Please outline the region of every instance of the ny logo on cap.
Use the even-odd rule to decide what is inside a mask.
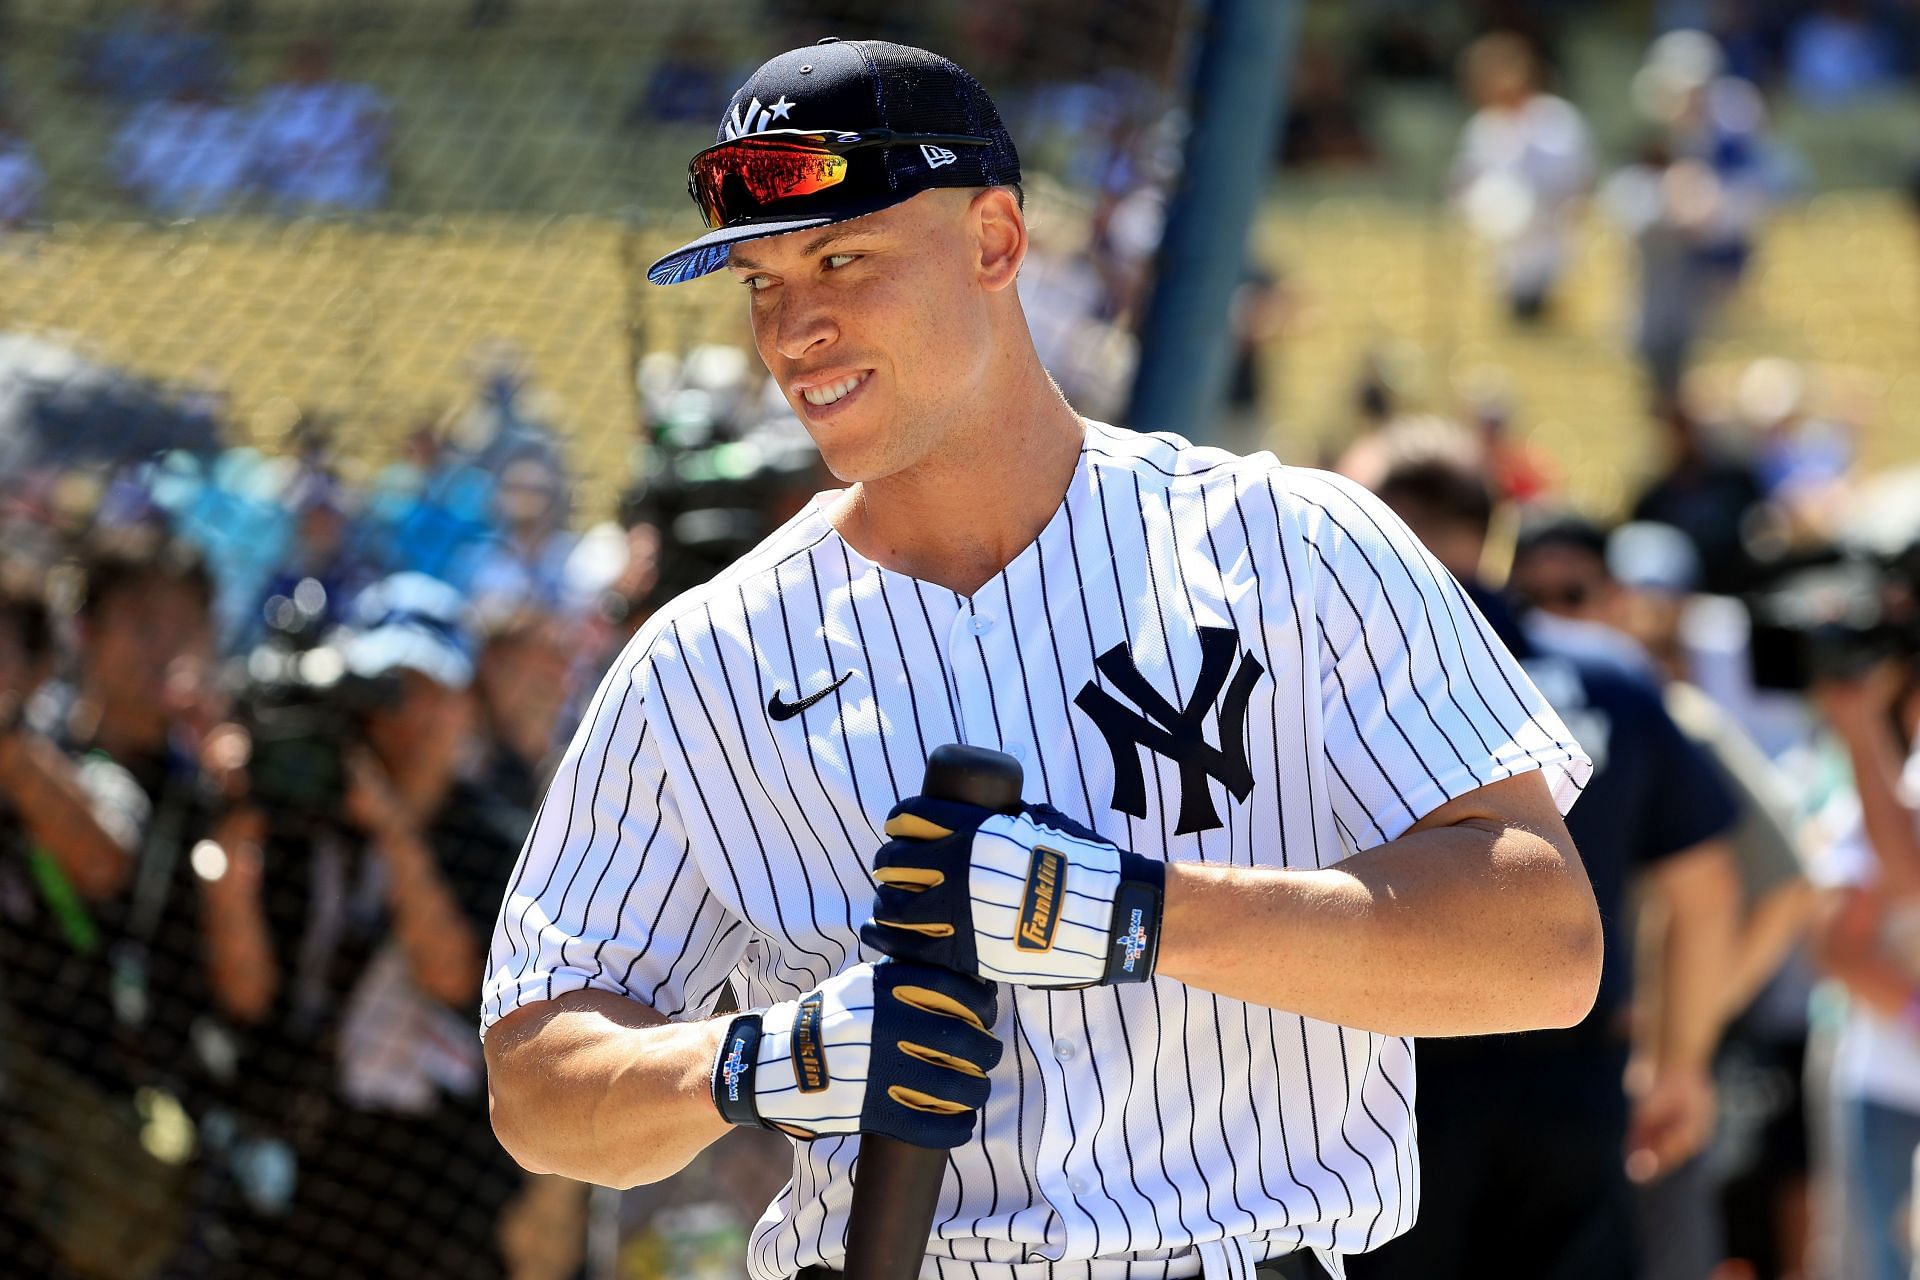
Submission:
[[[920,149],[930,168],[938,168],[956,161],[957,157],[956,153],[946,148],[921,143]]]
[[[760,132],[768,129],[774,120],[788,119],[795,104],[787,100],[783,94],[774,104],[764,107],[756,95],[745,107],[736,105],[723,123],[723,131],[727,140],[733,140],[747,134]]]

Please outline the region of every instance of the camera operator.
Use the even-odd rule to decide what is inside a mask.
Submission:
[[[519,1186],[517,1171],[492,1139],[485,1111],[481,1058],[469,1030],[480,976],[482,930],[496,910],[525,826],[498,817],[495,797],[458,779],[475,742],[474,661],[464,599],[452,586],[418,573],[401,573],[371,585],[354,603],[352,629],[334,648],[307,652],[332,656],[345,672],[326,695],[343,712],[300,748],[332,765],[298,771],[301,784],[318,775],[337,778],[338,795],[276,795],[289,776],[271,757],[288,746],[260,733],[254,744],[251,800],[267,820],[265,897],[272,938],[276,997],[273,1015],[254,1042],[249,1074],[254,1120],[276,1119],[293,1162],[290,1205],[268,1206],[250,1222],[236,1275],[400,1277],[441,1274],[481,1279],[505,1274],[497,1234],[500,1209]]]
[[[43,1275],[144,1280],[197,1255],[207,1209],[199,1129],[218,1077],[219,1015],[241,1019],[258,1003],[244,964],[260,934],[249,903],[195,874],[194,839],[208,829],[200,740],[179,705],[181,691],[197,688],[212,659],[211,580],[196,552],[149,531],[109,535],[89,549],[81,565],[74,684],[26,701],[48,673],[49,629],[45,610],[32,600],[10,599],[2,611],[10,656],[0,663],[0,864],[0,1017],[8,1023],[0,1053],[10,1117],[5,1128],[9,1215],[29,1223]]]
[[[1920,713],[1912,657],[1889,662],[1854,680],[1823,679],[1814,688],[1814,701],[1850,758],[1859,802],[1859,821],[1828,849],[1819,873],[1825,889],[1815,932],[1815,960],[1846,989],[1849,1004],[1830,1067],[1844,1224],[1838,1236],[1850,1252],[1844,1273],[1865,1280],[1905,1280],[1908,1270],[1899,1222],[1912,1208],[1914,1157],[1920,1142],[1920,821],[1911,799],[1916,767],[1913,749]]]

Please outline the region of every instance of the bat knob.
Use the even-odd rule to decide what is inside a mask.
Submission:
[[[1023,772],[1020,763],[1011,756],[988,748],[964,744],[948,744],[937,747],[931,754],[923,778],[922,794],[932,797],[963,802],[1004,813],[1018,812],[1022,802]]]

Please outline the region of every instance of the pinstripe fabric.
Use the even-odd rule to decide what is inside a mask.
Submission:
[[[516,1007],[586,986],[617,992],[681,1019],[702,1017],[730,980],[749,1006],[790,998],[862,957],[856,930],[871,905],[870,861],[887,807],[917,785],[930,749],[949,740],[991,745],[1025,761],[1026,792],[1146,856],[1252,866],[1320,867],[1395,836],[1446,799],[1502,777],[1541,768],[1564,810],[1586,778],[1587,759],[1456,585],[1373,497],[1338,477],[1092,424],[1064,503],[1033,544],[971,598],[879,568],[850,550],[815,503],[741,562],[650,620],[609,673],[560,769],[507,892],[489,961],[482,1028]],[[1411,1224],[1418,1202],[1412,1045],[1155,981],[1066,993],[1003,987],[998,1033],[1008,1045],[975,1141],[953,1152],[924,1276],[995,1280],[1250,1276],[1260,1258],[1306,1246],[1338,1277],[1339,1255],[1377,1246]],[[1243,801],[1207,777],[1219,825],[1175,836],[1183,783],[1177,763],[1141,748],[1144,816],[1114,808],[1115,753],[1074,699],[1089,682],[1124,702],[1094,660],[1119,643],[1155,691],[1180,708],[1199,682],[1202,628],[1228,628],[1262,668],[1244,728],[1255,784]],[[797,1144],[793,1180],[752,1233],[749,1274],[769,1280],[842,1257],[857,1139]],[[798,700],[851,672],[851,679],[798,717],[773,721],[767,699]],[[1203,733],[1220,746],[1215,707]]]

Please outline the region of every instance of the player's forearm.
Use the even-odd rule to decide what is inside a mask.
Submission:
[[[1527,830],[1474,823],[1417,831],[1318,871],[1177,864],[1169,867],[1158,973],[1215,993],[1343,1025],[1397,1035],[1452,1036],[1571,1025],[1587,1014],[1597,988],[1600,953],[1599,920],[1585,875],[1571,852]]]
[[[659,1181],[678,1171],[728,1130],[712,1103],[710,1078],[728,1019],[671,1025],[643,1005],[603,992],[587,990],[518,1011],[491,1028],[486,1043],[493,1126],[505,1149],[529,1171],[621,1188]]]

